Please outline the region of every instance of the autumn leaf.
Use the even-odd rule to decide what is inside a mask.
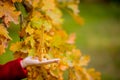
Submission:
[[[0,25],[0,31],[1,29],[0,34],[0,48],[1,52],[0,50],[0,55],[4,53],[5,52],[5,48],[7,48],[9,40],[12,40],[10,36],[9,37],[8,32],[6,28],[1,24]]]
[[[47,41],[51,41],[52,39],[53,38],[49,35],[45,33],[44,36],[45,40]]]
[[[83,25],[84,25],[84,19],[78,15],[73,14],[72,12],[68,11],[69,13],[78,24]]]
[[[63,21],[62,17],[61,19],[62,15],[61,11],[57,8],[56,8],[52,10],[49,10],[45,12],[48,17],[52,20],[52,24],[55,25],[60,25]]]
[[[34,33],[34,29],[30,27],[30,25],[29,23],[25,30],[27,34],[28,33],[30,35],[32,35]]]
[[[4,52],[5,54],[5,47],[2,45],[0,45],[0,54],[1,56]]]
[[[29,52],[28,56],[34,56],[35,50],[34,48],[30,49],[28,51],[28,54]]]
[[[40,18],[36,16],[37,17],[33,17],[31,20],[31,26],[34,28],[40,29],[43,24],[43,19]]]
[[[55,35],[52,40],[51,45],[55,47],[59,48],[59,47],[62,43],[62,39],[59,35]]]
[[[52,65],[51,68],[50,73],[53,77],[57,79],[58,77],[59,71],[56,66],[54,70],[53,67],[55,65]],[[52,80],[52,79],[51,78],[51,80]]]
[[[69,3],[67,7],[72,10],[74,15],[78,15],[79,12],[78,5],[74,3],[70,4]]]
[[[11,45],[10,50],[14,52],[19,51],[22,47],[22,42],[17,42],[12,44]]]
[[[72,15],[74,20],[79,24],[82,25],[84,25],[84,19],[81,17],[77,15]]]
[[[68,40],[66,42],[69,44],[74,44],[75,43],[75,39],[76,37],[75,33],[71,33],[73,34],[70,34]]]
[[[47,11],[52,10],[55,8],[55,0],[42,0],[41,4],[42,4],[41,8],[43,11]],[[47,3],[48,2],[50,3]]]
[[[49,21],[45,20],[44,21],[43,26],[44,26],[46,31],[49,32],[52,27],[51,23]]]
[[[75,67],[75,74],[77,79],[81,78],[79,79],[83,80],[91,80],[92,79],[90,75],[88,73],[86,68],[77,66],[73,66]],[[79,77],[79,75],[80,75],[80,76]]]
[[[28,37],[26,37],[25,42],[26,45],[29,45],[33,48],[35,44],[35,41],[32,35]]]
[[[4,2],[4,4],[3,2],[1,6],[0,4],[0,18],[3,18],[5,24],[8,25],[10,21],[11,23],[11,21],[14,22],[16,24],[18,24],[19,23],[18,18],[20,14],[20,12],[19,11],[15,11],[15,6],[14,8],[13,4],[6,2]]]
[[[65,71],[67,68],[68,70],[68,65],[61,63],[59,63],[59,66],[60,70]]]
[[[101,76],[100,78],[101,74],[100,72],[96,72],[94,68],[91,68],[87,70],[88,74],[90,75],[92,79],[97,80],[101,80]]]
[[[22,2],[22,0],[12,0],[13,3],[18,2]]]
[[[82,66],[86,66],[90,60],[90,57],[88,56],[82,56],[80,59],[79,65]]]
[[[1,24],[0,23],[0,28],[1,32],[0,30],[0,35],[7,39],[8,40],[12,40],[10,36],[9,37],[8,32],[6,28]]]

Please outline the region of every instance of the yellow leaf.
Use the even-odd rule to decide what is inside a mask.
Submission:
[[[18,2],[22,2],[22,0],[12,0],[13,3]]]
[[[34,56],[35,54],[35,49],[33,48],[31,49],[29,49],[28,52],[28,56]]]
[[[44,5],[40,6],[43,8],[40,8],[44,11],[53,10],[55,7],[55,0],[42,0],[42,2],[40,2]]]
[[[33,48],[35,44],[35,41],[32,35],[28,37],[26,37],[25,42],[26,45],[29,45]]]
[[[59,63],[59,69],[63,71],[66,71],[64,70],[68,69],[68,65],[62,64],[63,63]]]
[[[2,45],[0,45],[0,55],[2,55],[5,51],[5,47]]]
[[[68,39],[67,42],[69,44],[74,44],[75,43],[75,39],[76,37],[75,33],[71,33],[73,34],[70,34]]]
[[[11,21],[15,23],[16,24],[18,24],[19,23],[18,18],[20,14],[20,12],[19,11],[15,11],[15,6],[14,8],[13,4],[10,3],[6,1],[6,2],[3,3],[3,5],[0,5],[0,18],[3,18],[4,19],[4,23],[7,25],[10,23],[8,22],[12,22]]]
[[[73,18],[78,24],[83,25],[84,25],[84,19],[78,15],[76,15],[72,13],[70,13]]]
[[[90,60],[90,57],[88,56],[83,56],[80,58],[79,65],[82,66],[86,66]]]
[[[27,32],[25,33],[28,33],[30,35],[34,33],[34,29],[30,27],[30,24],[29,23],[25,31]]]
[[[48,18],[49,16],[52,21],[53,25],[60,25],[63,21],[62,17],[61,19],[62,15],[61,11],[57,8],[54,8],[56,9],[46,11],[46,16],[47,14]]]
[[[75,73],[77,80],[79,79],[84,80],[92,80],[91,76],[88,74],[87,69],[83,67],[75,66]]]
[[[46,34],[44,34],[44,37],[46,41],[51,41],[52,39],[52,37],[50,35]]]
[[[62,39],[59,35],[55,35],[52,40],[51,43],[52,46],[59,48],[62,43]]]
[[[49,32],[52,27],[51,23],[46,20],[44,20],[43,26],[44,26],[46,31]]]
[[[34,28],[40,29],[43,24],[43,19],[40,18],[36,16],[32,18],[31,21],[31,26]]]
[[[78,15],[79,12],[78,5],[74,3],[70,3],[72,4],[68,4],[68,8],[70,8],[73,12],[74,15]]]
[[[12,40],[10,36],[9,37],[8,32],[6,28],[1,24],[0,23],[0,28],[1,32],[0,30],[0,35],[7,39],[8,40]]]
[[[90,75],[93,80],[101,80],[101,76],[100,78],[101,74],[100,72],[96,72],[94,68],[91,68],[87,70],[88,74]]]
[[[14,52],[19,51],[22,47],[22,42],[17,42],[12,44],[11,45],[10,50]]]

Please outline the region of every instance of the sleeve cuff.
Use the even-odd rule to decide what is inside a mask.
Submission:
[[[20,63],[20,61],[23,59],[21,58],[20,58],[16,60],[17,62],[16,66],[17,64],[18,66],[19,76],[25,78],[27,75],[27,71],[25,67],[24,69]]]

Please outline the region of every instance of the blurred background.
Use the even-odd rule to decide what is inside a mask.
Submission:
[[[102,80],[120,80],[120,0],[81,0],[81,2],[79,6],[80,11],[80,15],[84,20],[85,21],[84,25],[81,26],[76,23],[75,22],[70,16],[71,15],[64,15],[65,19],[64,25],[64,29],[69,33],[75,32],[77,36],[76,39],[76,44],[83,54],[84,55],[90,55],[91,59],[90,64],[89,62],[89,67],[94,67],[96,70],[101,72],[102,74]]]
[[[79,7],[80,11],[80,15],[84,20],[84,25],[80,25],[74,21],[72,17],[66,12],[63,11],[65,20],[64,21],[63,27],[67,32],[68,34],[72,33],[76,33],[76,44],[77,48],[79,48],[83,54],[84,55],[89,55],[91,58],[91,60],[88,67],[91,67],[96,69],[96,70],[101,72],[102,76],[102,80],[120,80],[120,0],[81,0]],[[10,36],[15,40],[13,40],[9,43],[12,43],[19,39],[17,33],[18,35],[19,28],[14,25],[15,24],[11,24],[12,27],[9,28]],[[4,53],[1,57],[0,55],[0,64],[3,64],[13,59],[13,57],[12,52],[7,49],[5,55]]]

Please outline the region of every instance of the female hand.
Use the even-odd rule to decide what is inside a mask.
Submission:
[[[38,57],[33,58],[32,56],[29,56],[27,57],[22,60],[21,61],[20,63],[23,68],[27,67],[28,66],[34,65],[39,66],[44,64],[57,63],[58,63],[60,59],[57,58],[48,60],[44,58],[41,62],[38,58]]]

